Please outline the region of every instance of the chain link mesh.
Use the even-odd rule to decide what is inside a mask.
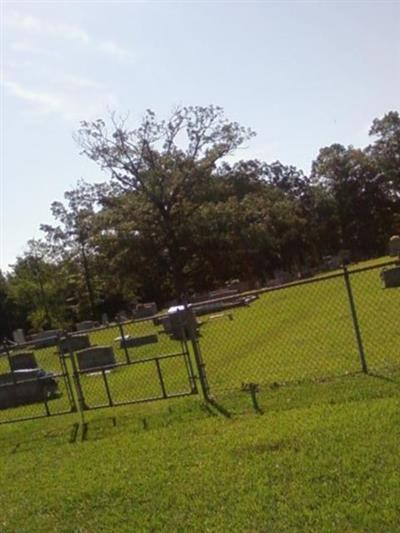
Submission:
[[[295,283],[192,305],[196,320],[189,329],[180,324],[173,326],[168,315],[160,315],[138,320],[115,321],[109,325],[79,332],[69,333],[49,342],[49,347],[32,344],[3,347],[0,357],[0,423],[76,412],[77,408],[87,410],[195,394],[201,390],[205,396],[244,390],[255,392],[260,385],[270,390],[288,384],[325,381],[337,377],[367,372],[371,375],[389,376],[400,369],[400,287],[383,288],[382,273],[384,268],[399,268],[398,263],[392,262],[361,268],[353,268]]]
[[[358,322],[364,353],[369,371],[380,373],[400,367],[400,288],[383,288],[381,277],[382,265],[371,268],[349,270],[349,278],[355,309],[354,317],[350,304],[350,296],[346,286],[344,272],[271,289],[252,293],[255,299],[247,304],[224,311],[201,316],[201,345],[211,391],[217,394],[224,391],[243,389],[249,382],[273,386],[309,380],[322,380],[362,372],[361,354],[356,339],[355,327]]]

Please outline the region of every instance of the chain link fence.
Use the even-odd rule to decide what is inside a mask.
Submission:
[[[167,315],[136,321],[124,321],[86,334],[91,345],[81,350],[73,350],[73,344],[79,336],[71,337],[69,343],[70,349],[68,354],[72,365],[75,383],[81,405],[83,410],[94,409],[189,395],[197,393],[196,379],[188,341],[182,327],[178,327],[172,333],[163,325],[168,319]]]
[[[212,311],[198,318],[202,322],[200,340],[211,392],[217,395],[226,391],[243,390],[251,383],[272,386],[311,380],[315,381],[364,372],[380,374],[390,373],[400,368],[400,287],[384,288],[381,274],[383,269],[395,266],[395,261],[363,268],[343,269],[338,272],[282,286],[248,293],[246,298],[230,297],[207,303]],[[201,305],[194,305],[194,311],[203,309]]]
[[[117,320],[109,325],[72,333],[61,332],[56,335],[16,346],[4,345],[0,355],[0,423],[87,411],[97,409],[199,394],[208,399],[243,390],[253,392],[260,386],[270,389],[300,382],[318,382],[337,377],[362,373],[389,377],[400,371],[400,279],[389,288],[384,288],[382,273],[400,268],[395,261],[359,268],[344,268],[336,272],[281,286],[243,293],[235,292],[226,297],[193,303],[187,311],[168,314],[160,314],[140,320]]]
[[[65,332],[47,339],[13,347],[4,345],[0,360],[0,423],[46,417],[79,411],[83,413],[90,410],[179,397],[197,394],[199,378],[196,341],[189,328],[183,322],[180,314],[173,318],[166,314],[139,320],[115,321],[109,325],[72,333]]]
[[[72,388],[71,377],[66,366],[64,359],[60,357],[56,338],[50,346],[37,348],[34,344],[26,344],[12,347],[5,344],[0,354],[0,423],[40,418],[77,412],[77,408]]]

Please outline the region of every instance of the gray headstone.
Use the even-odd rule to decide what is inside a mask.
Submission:
[[[70,351],[75,352],[87,348],[91,347],[89,335],[75,335],[67,338],[62,339],[60,342],[60,349],[62,354],[68,353]]]
[[[52,330],[48,330],[40,332],[31,336],[31,340],[34,341],[36,350],[47,347],[54,346],[58,343],[58,340],[62,333],[62,331],[57,329]]]
[[[382,270],[381,275],[385,288],[391,288],[400,287],[400,266],[394,266],[396,267],[387,268]]]
[[[56,380],[50,376],[38,380],[38,375],[36,370],[32,369],[27,371],[4,374],[0,375],[0,409],[10,408],[33,403],[41,402],[46,398],[51,398],[57,392],[58,386]]]
[[[116,362],[114,352],[112,346],[98,346],[96,347],[92,347],[81,350],[76,353],[78,364],[80,370],[91,370],[107,368],[111,368],[115,366]]]
[[[180,340],[188,339],[192,336],[197,336],[197,331],[198,325],[196,317],[191,309],[180,309],[172,312],[168,311],[168,315],[170,322],[171,334],[173,338]]]
[[[51,329],[53,330],[48,330],[42,331],[34,335],[34,341],[47,339],[52,339],[61,335],[62,331],[59,329]]]
[[[160,320],[160,326],[161,324],[163,328],[165,332],[165,333],[170,334],[172,333],[172,329],[170,317],[168,316],[164,317],[161,317]]]
[[[118,312],[117,316],[120,321],[126,321],[128,320],[128,316],[126,311],[122,310]]]
[[[108,326],[109,324],[109,319],[107,313],[103,313],[102,315],[101,322],[103,326]]]
[[[157,305],[155,302],[147,302],[149,303],[137,304],[135,311],[134,309],[134,314],[136,318],[143,318],[152,316],[156,314],[158,310]]]
[[[394,235],[390,238],[389,243],[389,255],[394,257],[396,256],[400,256],[400,236],[398,235]]]
[[[33,352],[25,352],[12,355],[11,354],[10,359],[9,358],[11,370],[32,369],[38,368],[37,362],[35,356]]]
[[[14,342],[18,344],[22,344],[25,343],[25,337],[23,329],[18,329],[14,331],[13,332],[13,336]]]

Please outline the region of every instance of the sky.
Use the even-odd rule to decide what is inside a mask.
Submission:
[[[97,166],[82,155],[73,137],[81,120],[107,117],[111,110],[128,117],[133,128],[146,109],[151,108],[163,119],[177,106],[215,104],[223,107],[227,117],[255,130],[257,134],[237,156],[296,165],[307,173],[320,148],[337,142],[362,147],[369,143],[368,131],[373,119],[400,107],[400,2],[267,1],[157,2],[80,1],[24,2],[1,0],[0,196],[0,268],[6,270],[24,250],[29,239],[41,237],[40,223],[54,223],[50,210],[51,201],[58,200],[82,178],[89,182],[103,182],[107,177]]]

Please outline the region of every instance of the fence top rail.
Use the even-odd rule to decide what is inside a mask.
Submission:
[[[115,364],[105,366],[86,368],[88,369],[82,369],[77,370],[77,374],[91,374],[108,372],[112,370],[124,367],[147,363],[151,362],[160,361],[167,359],[182,357],[183,358],[186,354],[183,352],[175,352],[177,353],[165,354],[157,356],[140,359],[132,360],[128,363],[129,362],[119,362]]]
[[[39,376],[31,377],[27,379],[22,379],[24,380],[19,379],[18,374],[9,371],[11,377],[11,381],[4,383],[0,383],[0,390],[11,387],[22,385],[29,383],[33,383],[44,382],[50,378],[60,378],[66,375],[65,373],[55,372],[50,374],[46,376]],[[13,382],[13,375],[15,380]]]
[[[392,266],[400,266],[400,262],[397,260],[392,260],[390,261],[386,261],[386,262],[368,266],[356,268],[349,270],[348,271],[349,274],[355,274],[372,270],[385,267]]]
[[[228,302],[240,298],[240,297],[253,296],[300,286],[323,282],[329,280],[339,278],[344,276],[344,269],[329,274],[319,274],[314,277],[287,283],[271,287],[265,287],[232,295],[211,299],[197,303],[191,304],[190,308],[195,309],[204,305],[222,302]],[[399,265],[399,261],[393,260],[377,264],[358,268],[352,268],[348,271],[349,275],[355,274],[372,270],[389,266]]]
[[[165,312],[154,315],[137,319],[129,319],[118,322],[117,321],[113,321],[106,325],[102,325],[89,329],[77,331],[71,331],[65,330],[64,332],[57,336],[57,340],[59,341],[69,337],[74,337],[82,335],[85,335],[105,330],[117,328],[120,323],[123,326],[135,323],[149,322],[157,318],[164,318],[168,316],[166,312]],[[35,350],[35,341],[31,340],[23,343],[16,343],[10,339],[4,338],[2,344],[0,340],[0,346],[3,350],[0,353],[0,357],[7,356],[7,352],[28,348]],[[40,348],[38,350],[53,348],[57,348],[57,343],[56,345]],[[57,354],[58,350],[53,353]]]
[[[227,302],[248,296],[256,296],[262,294],[325,281],[345,276],[342,268],[341,270],[326,274],[317,274],[311,278],[303,279],[270,287],[264,287],[231,295],[214,298],[190,304],[190,308],[195,309],[204,305],[222,302]],[[62,334],[57,336],[59,341],[65,337],[89,334],[118,327],[119,324],[123,326],[131,324],[137,324],[151,321],[157,319],[168,317],[167,311],[162,311],[154,315],[142,318],[113,321],[108,324],[84,330],[76,331],[64,331]],[[26,348],[34,349],[35,340],[33,340],[18,344],[8,339],[4,339],[0,347],[4,349],[0,351],[0,358],[3,356],[7,357],[9,352]],[[391,266],[400,265],[399,260],[392,260],[368,266],[348,269],[349,275],[360,273],[380,268]],[[53,348],[56,346],[49,346],[41,349]]]

